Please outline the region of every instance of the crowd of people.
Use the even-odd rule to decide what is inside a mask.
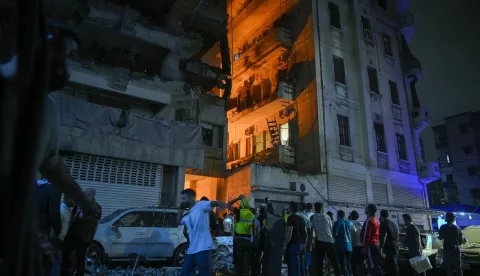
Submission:
[[[42,255],[41,259],[43,263],[40,275],[50,276],[55,276],[59,275],[66,276],[72,275],[75,270],[75,275],[84,275],[86,251],[92,241],[96,231],[101,214],[101,208],[95,200],[96,194],[96,190],[92,188],[85,189],[84,193],[97,207],[97,212],[93,213],[87,213],[83,211],[78,204],[66,196],[61,201],[62,195],[52,184],[45,180],[39,180],[37,184],[36,194],[38,207],[38,233]]]
[[[320,201],[314,204],[290,202],[283,217],[278,214],[267,198],[264,205],[257,210],[252,207],[249,199],[242,195],[225,204],[217,201],[195,201],[196,196],[195,191],[188,189],[181,192],[182,208],[189,209],[188,213],[184,216],[181,223],[186,226],[188,238],[190,243],[182,269],[181,276],[188,276],[198,267],[200,275],[212,275],[211,260],[211,253],[214,248],[210,227],[212,227],[210,215],[215,207],[228,208],[233,214],[233,261],[237,275],[261,275],[265,276],[280,275],[284,260],[287,264],[289,276],[323,275],[332,273],[336,276],[343,275],[382,275],[386,272],[393,276],[400,275],[398,263],[400,242],[399,237],[399,226],[389,219],[389,211],[380,210],[380,218],[376,219],[377,207],[370,203],[364,210],[366,218],[363,224],[357,221],[360,216],[357,211],[353,211],[347,216],[343,210],[338,210],[336,221],[331,212],[324,213],[324,205]],[[447,224],[440,229],[439,238],[444,240],[444,265],[448,275],[453,275],[453,270],[458,275],[462,275],[460,263],[460,245],[464,242],[460,228],[453,223],[455,219],[453,213],[447,213]],[[419,229],[414,225],[410,214],[403,214],[405,238],[404,245],[408,248],[407,255],[409,259],[422,255],[423,245]],[[425,272],[419,274],[410,266],[409,275],[425,275]],[[233,207],[236,202],[240,202],[237,207]],[[384,261],[380,262],[383,254]]]

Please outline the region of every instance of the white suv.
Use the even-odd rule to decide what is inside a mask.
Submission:
[[[118,210],[102,219],[101,219],[92,244],[87,252],[87,258],[94,262],[103,264],[106,260],[119,261],[126,261],[138,255],[142,256],[147,260],[153,261],[160,260],[173,260],[175,265],[180,265],[183,261],[183,256],[187,247],[187,241],[183,233],[183,226],[179,224],[182,216],[184,212],[180,209],[162,208],[151,207],[153,208],[134,208]]]

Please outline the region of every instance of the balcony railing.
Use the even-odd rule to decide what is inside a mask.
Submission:
[[[235,59],[233,62],[233,71],[235,75],[235,79],[248,69],[267,57],[270,60],[278,60],[287,49],[291,47],[292,43],[292,35],[291,31],[283,27],[277,27],[266,30],[245,42],[240,48],[240,52],[235,55]],[[277,57],[270,56],[275,53]]]
[[[388,154],[383,152],[377,152],[377,167],[381,169],[388,170],[389,170],[389,165]]]
[[[247,0],[243,5],[245,6],[237,13],[235,17],[234,17],[229,21],[228,28],[229,30],[234,29],[244,20],[256,9],[265,1],[262,0]]]
[[[393,104],[392,105],[392,112],[394,124],[401,126],[403,126],[403,118],[402,109],[400,106]]]
[[[227,169],[233,169],[245,165],[249,163],[257,163],[265,165],[276,165],[290,167],[295,165],[295,152],[293,147],[285,145],[277,145],[275,146],[264,150],[258,153],[235,160],[227,163]]]
[[[339,151],[340,157],[341,160],[349,162],[354,162],[354,149],[350,147],[340,145]]]
[[[401,173],[410,174],[410,165],[409,161],[405,160],[399,160],[399,169]]]

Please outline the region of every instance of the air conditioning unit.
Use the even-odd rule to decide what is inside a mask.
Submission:
[[[255,132],[255,126],[253,125],[245,129],[245,135],[248,136],[253,135]]]
[[[292,104],[285,107],[281,110],[279,112],[279,116],[280,118],[284,118],[288,117],[293,113],[295,112],[295,108],[293,104]]]
[[[304,183],[294,182],[290,182],[290,189],[291,191],[300,192],[306,192],[306,185]]]

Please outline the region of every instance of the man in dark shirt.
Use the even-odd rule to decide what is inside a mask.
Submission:
[[[397,225],[389,219],[389,212],[386,210],[382,210],[380,213],[382,221],[380,225],[380,246],[382,250],[385,254],[385,267],[388,272],[388,275],[396,276],[399,275],[398,264],[398,254],[399,248],[398,244],[399,230]]]
[[[307,238],[308,238],[306,226],[305,219],[296,214],[298,211],[298,204],[294,202],[290,202],[289,209],[290,214],[287,221],[287,229],[283,246],[284,252],[287,248],[287,244],[289,250],[288,254],[289,258],[288,263],[289,271],[289,275],[294,276],[305,276],[306,272],[305,258]]]
[[[405,242],[408,249],[408,258],[410,259],[422,255],[423,248],[421,240],[420,232],[416,226],[412,224],[412,217],[408,214],[403,214],[402,217],[404,221],[406,236],[406,240]],[[426,272],[420,273],[416,273],[411,267],[412,275],[426,275]]]
[[[39,240],[45,254],[42,259],[43,265],[44,275],[49,275],[52,271],[52,264],[59,259],[58,250],[59,252],[58,243],[59,239],[58,238],[61,231],[61,218],[60,211],[61,193],[51,184],[46,180],[38,180],[35,194],[37,198],[38,228]],[[52,273],[59,273],[57,271]]]
[[[464,240],[461,229],[456,225],[454,224],[455,216],[453,213],[449,212],[446,215],[446,220],[447,224],[442,225],[439,231],[439,239],[444,240],[443,249],[443,258],[444,262],[443,265],[446,272],[448,276],[453,276],[455,271],[457,276],[462,276],[463,274],[461,266],[461,252],[460,247]]]

